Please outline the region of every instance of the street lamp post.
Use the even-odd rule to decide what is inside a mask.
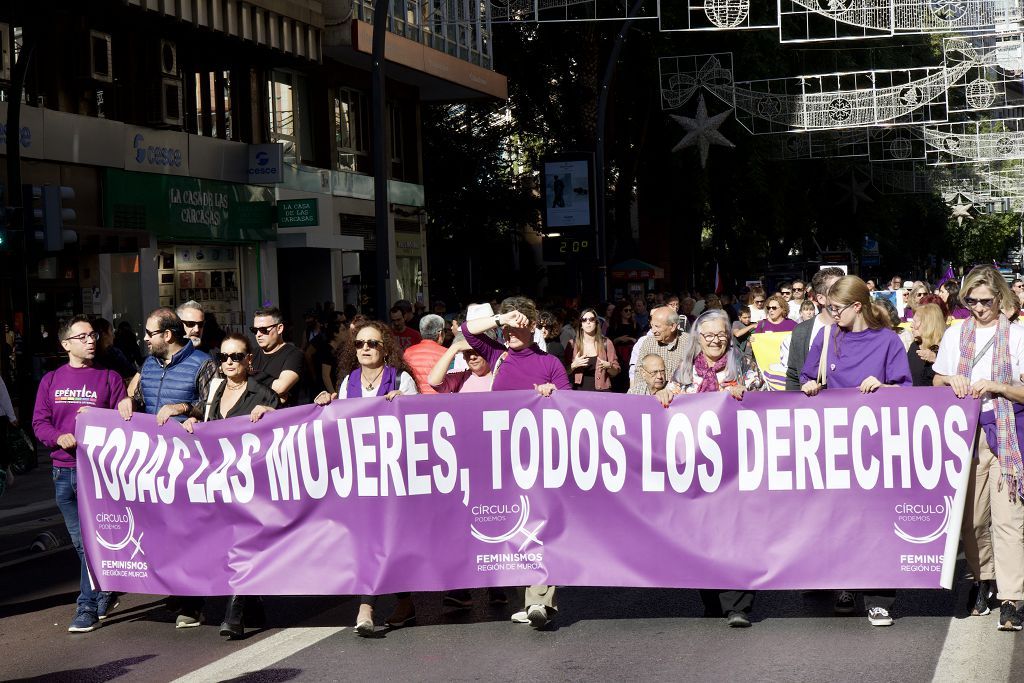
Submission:
[[[389,166],[387,158],[386,133],[387,125],[385,112],[386,82],[385,51],[390,0],[374,0],[372,51],[372,95],[374,190],[376,253],[375,312],[378,319],[386,319],[389,307],[390,287],[390,241],[388,187]]]

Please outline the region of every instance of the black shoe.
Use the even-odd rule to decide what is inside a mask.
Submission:
[[[739,610],[730,612],[727,618],[727,625],[732,628],[747,628],[751,626],[751,622],[745,612]]]
[[[993,594],[990,581],[980,581],[973,584],[968,597],[968,605],[971,610],[971,616],[984,616],[990,613],[989,601]]]
[[[244,634],[244,627],[243,618],[246,600],[244,596],[231,596],[228,602],[224,619],[220,626],[220,635],[230,639],[241,638]]]
[[[838,593],[834,605],[834,612],[837,614],[850,614],[856,609],[855,597],[852,592],[843,590]]]
[[[1019,611],[1013,601],[1006,601],[1001,604],[998,629],[1002,631],[1022,631],[1022,619]]]
[[[466,589],[459,589],[447,592],[443,598],[442,604],[445,606],[454,607],[460,609],[467,609],[472,607],[473,601],[470,591]]]
[[[491,605],[508,605],[509,601],[507,593],[504,588],[492,588],[488,588],[488,598]]]

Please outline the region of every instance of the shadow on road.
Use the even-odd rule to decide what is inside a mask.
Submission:
[[[225,680],[224,683],[276,683],[293,680],[303,671],[295,668],[282,668],[280,669],[267,669],[257,672],[251,672],[243,674],[237,677]]]
[[[118,678],[131,672],[131,667],[154,658],[157,654],[149,654],[112,661],[95,667],[52,672],[38,676],[26,678],[8,679],[13,683],[17,682],[26,683],[32,682],[61,683],[100,683]],[[283,678],[267,680],[289,680]],[[255,681],[263,679],[251,679]]]
[[[73,605],[78,595],[77,591],[74,592],[60,593],[21,602],[11,603],[0,606],[0,618],[25,614],[60,606]]]

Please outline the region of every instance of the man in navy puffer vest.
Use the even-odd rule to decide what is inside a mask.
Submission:
[[[146,322],[145,335],[150,352],[141,369],[141,377],[132,395],[118,403],[118,411],[125,420],[130,420],[136,409],[155,415],[157,424],[162,426],[171,419],[182,422],[191,414],[202,416],[209,392],[210,384],[216,373],[216,366],[208,354],[196,348],[187,338],[183,323],[171,308],[158,308],[151,313]],[[180,612],[176,620],[176,628],[187,628],[199,625],[203,598],[179,598]]]

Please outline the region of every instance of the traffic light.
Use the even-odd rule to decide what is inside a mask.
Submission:
[[[77,242],[77,232],[63,228],[65,221],[73,221],[77,218],[75,210],[63,207],[63,200],[74,199],[75,195],[73,188],[62,186],[47,184],[42,186],[32,185],[23,185],[24,216],[26,230],[33,230],[35,238],[43,241],[45,251],[61,251],[67,242]]]

